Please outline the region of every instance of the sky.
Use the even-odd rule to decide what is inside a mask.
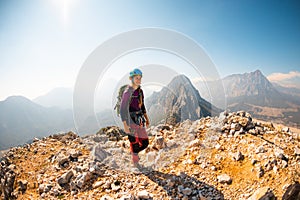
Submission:
[[[11,95],[22,95],[31,99],[46,93],[55,87],[73,87],[80,68],[92,51],[105,41],[118,34],[135,29],[147,27],[155,27],[173,30],[184,34],[196,41],[205,51],[213,61],[221,77],[232,74],[249,72],[259,69],[274,81],[280,82],[290,78],[299,80],[300,74],[300,1],[292,1],[262,0],[236,1],[230,0],[226,1],[216,0],[203,1],[193,0],[188,1],[180,0],[130,0],[126,1],[106,0],[23,0],[0,0],[0,101]],[[154,63],[157,57],[153,56]]]

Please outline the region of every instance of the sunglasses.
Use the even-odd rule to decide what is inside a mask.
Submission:
[[[141,80],[142,78],[143,77],[135,76],[134,79],[137,80]]]

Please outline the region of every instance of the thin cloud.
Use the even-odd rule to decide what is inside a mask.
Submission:
[[[294,78],[300,78],[300,72],[296,71],[292,71],[288,73],[275,73],[271,74],[267,77],[270,81],[274,82],[278,82]]]

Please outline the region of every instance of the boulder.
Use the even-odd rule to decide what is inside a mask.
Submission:
[[[222,175],[218,175],[217,178],[218,182],[221,183],[231,184],[232,182],[232,180],[229,175],[225,174],[220,174]]]
[[[92,151],[92,154],[95,161],[97,161],[101,162],[109,156],[111,156],[111,154],[107,152],[102,148],[100,144],[99,144],[95,146],[94,147]]]
[[[152,198],[152,195],[146,190],[141,190],[143,191],[139,191],[137,195],[139,199],[145,199]]]
[[[274,194],[270,189],[269,187],[262,187],[255,191],[255,193],[246,200],[275,200],[276,198]]]
[[[57,179],[58,184],[61,186],[65,185],[66,184],[70,183],[71,178],[75,175],[74,174],[73,170],[69,170],[69,171],[65,173],[60,177]]]

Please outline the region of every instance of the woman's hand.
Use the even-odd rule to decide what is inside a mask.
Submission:
[[[149,128],[149,124],[150,124],[149,120],[146,120],[146,128]]]
[[[144,113],[144,116],[146,120],[146,127],[149,128],[150,121],[149,120],[147,113]]]
[[[124,129],[125,133],[129,134],[130,132],[130,127],[126,124],[128,123],[124,122]]]
[[[124,126],[124,130],[126,134],[127,132],[129,135],[130,131],[129,126]]]

